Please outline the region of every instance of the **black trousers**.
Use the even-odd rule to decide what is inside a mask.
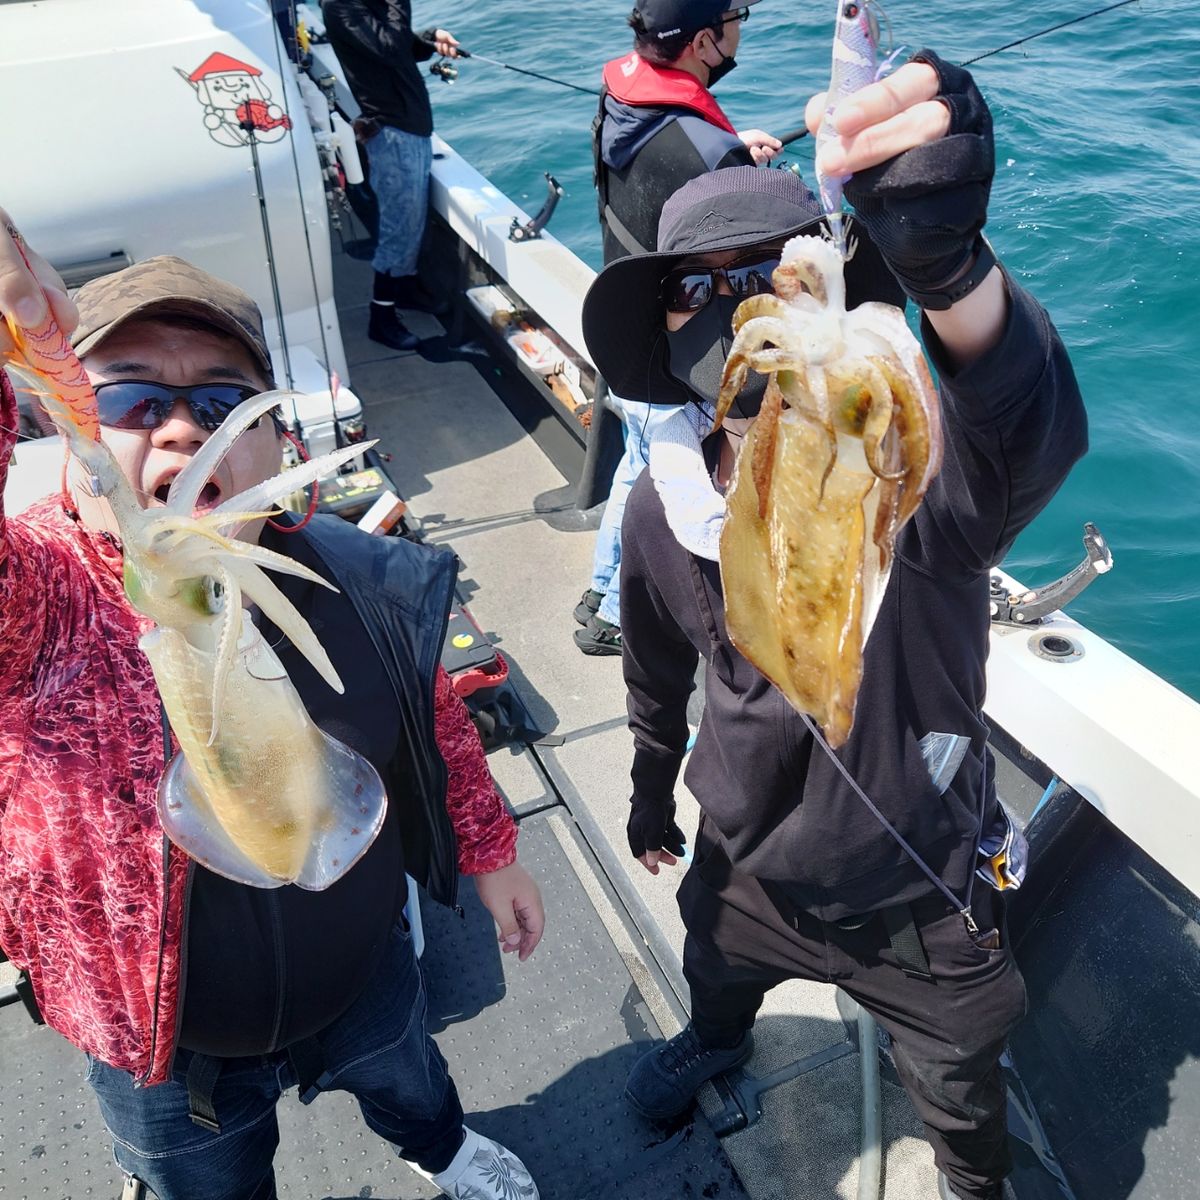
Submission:
[[[1008,947],[1001,896],[982,883],[974,894],[974,917],[982,935],[972,936],[961,914],[939,895],[915,901],[910,910],[927,955],[932,979],[913,978],[901,969],[883,918],[875,913],[858,928],[848,929],[791,909],[783,898],[768,894],[757,880],[735,870],[701,819],[693,862],[681,885],[677,899],[687,931],[683,966],[691,992],[693,1025],[703,1043],[732,1044],[751,1026],[769,988],[795,978],[835,983],[869,1011],[891,1036],[897,1071],[925,1127],[938,1166],[965,1200],[997,1200],[1011,1163],[1007,1146],[1006,1093],[998,1062],[1009,1032],[1025,1013],[1026,997],[1023,979]]]

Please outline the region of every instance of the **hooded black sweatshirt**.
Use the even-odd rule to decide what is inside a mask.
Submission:
[[[606,264],[629,254],[653,251],[656,245],[659,216],[664,203],[676,190],[700,175],[726,166],[753,165],[753,158],[708,90],[685,71],[656,67],[635,53],[605,65],[602,100],[594,129],[595,170]]]
[[[1011,311],[1001,343],[957,375],[947,366],[928,322],[922,336],[941,378],[945,463],[916,514],[899,535],[895,565],[866,652],[853,732],[837,754],[864,791],[959,897],[973,867],[981,815],[992,816],[996,802],[990,756],[982,795],[988,728],[982,716],[989,631],[989,575],[1018,535],[1049,501],[1086,448],[1086,412],[1065,350],[1045,311],[1010,279]],[[779,886],[795,905],[827,921],[903,903],[934,890],[927,879],[848,786],[779,691],[735,650],[727,637],[718,564],[686,552],[671,532],[655,482],[646,470],[633,488],[624,516],[621,567],[621,620],[630,722],[634,734],[633,799],[671,797],[687,741],[686,705],[699,655],[706,659],[704,714],[685,777],[735,867]],[[967,735],[971,746],[948,790],[940,796],[932,784],[918,743],[929,732]]]

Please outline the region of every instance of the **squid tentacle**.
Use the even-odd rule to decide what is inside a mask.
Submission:
[[[211,700],[212,712],[208,745],[212,746],[216,742],[219,726],[221,702],[229,675],[234,663],[241,631],[242,612],[240,587],[231,572],[222,564],[217,564],[214,570],[215,578],[219,580],[223,589],[224,610],[216,649]]]
[[[902,479],[905,473],[903,469],[892,472],[885,461],[884,440],[893,423],[894,403],[892,390],[882,371],[871,360],[863,360],[859,365],[863,377],[863,382],[870,392],[871,402],[862,435],[867,461],[876,477],[892,481]]]
[[[239,558],[228,563],[228,569],[241,586],[242,591],[256,603],[268,619],[279,628],[329,685],[340,694],[344,693],[344,687],[331,661],[307,622],[266,574],[252,563]]]
[[[298,464],[263,482],[242,492],[217,506],[211,515],[224,517],[227,522],[238,524],[238,509],[257,510],[271,505],[356,457],[377,444],[377,440],[347,446]]]
[[[190,515],[197,504],[202,489],[241,434],[279,404],[282,399],[296,393],[288,391],[277,390],[263,393],[244,402],[230,413],[215,432],[201,446],[171,483],[166,502],[167,510],[172,513]]]

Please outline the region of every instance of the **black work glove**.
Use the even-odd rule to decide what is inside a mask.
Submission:
[[[631,852],[636,859],[650,851],[665,850],[676,856],[684,854],[685,836],[674,821],[676,805],[673,799],[663,801],[646,799],[635,796],[631,799],[630,815],[627,824],[627,836]]]
[[[950,111],[949,133],[938,141],[915,147],[877,166],[856,173],[846,184],[844,192],[906,294],[925,309],[945,309],[975,288],[996,262],[982,233],[994,171],[994,150],[991,114],[969,71],[945,62],[931,50],[921,50],[910,60],[929,64],[937,73],[940,82],[938,98]]]

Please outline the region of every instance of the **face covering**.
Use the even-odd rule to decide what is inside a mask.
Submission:
[[[712,88],[722,79],[726,77],[738,65],[734,56],[722,56],[722,60],[716,67],[710,68],[708,87]]]
[[[733,342],[732,317],[741,300],[733,296],[717,295],[679,330],[665,332],[669,352],[668,371],[670,375],[694,393],[715,407],[725,362]],[[733,417],[750,418],[757,416],[764,397],[768,377],[751,370],[728,415]]]

